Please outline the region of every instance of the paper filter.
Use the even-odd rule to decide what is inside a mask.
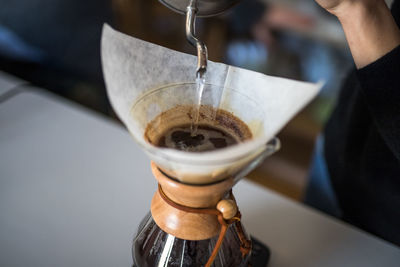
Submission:
[[[219,63],[209,61],[206,78],[206,83],[202,103],[231,112],[249,126],[253,136],[251,140],[222,149],[209,152],[194,153],[156,147],[146,141],[144,136],[147,125],[161,113],[177,106],[184,106],[197,104],[195,78],[197,57],[168,49],[128,36],[114,30],[106,24],[103,29],[101,48],[103,70],[109,99],[115,111],[135,139],[149,156],[165,173],[184,182],[194,184],[204,184],[217,181],[232,175],[240,178],[253,168],[264,158],[279,148],[279,143],[274,137],[290,119],[312,99],[316,96],[322,84],[315,84],[268,76],[263,74]]]

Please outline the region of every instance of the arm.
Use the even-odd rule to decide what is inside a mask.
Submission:
[[[329,12],[336,16],[342,24],[347,40],[357,68],[361,68],[377,60],[392,50],[400,44],[400,32],[388,8],[383,0],[317,0],[317,2]]]
[[[389,148],[400,162],[400,45],[400,32],[389,10],[383,0],[317,0],[319,4],[338,17],[343,27],[355,62],[358,69],[357,73],[363,94],[370,113],[379,132]]]

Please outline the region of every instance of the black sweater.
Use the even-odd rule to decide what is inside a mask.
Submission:
[[[335,109],[325,128],[325,155],[331,180],[343,213],[344,220],[400,246],[400,46],[399,46],[375,62],[361,69],[353,71],[344,84]],[[400,0],[393,3],[392,13],[398,25],[400,21]]]

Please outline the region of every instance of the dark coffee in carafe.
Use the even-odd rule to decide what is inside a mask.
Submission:
[[[148,124],[145,133],[145,137],[147,141],[156,146],[175,149],[190,152],[205,152],[224,148],[239,143],[252,138],[251,132],[247,125],[241,120],[229,112],[221,109],[215,109],[212,107],[203,105],[200,109],[198,124],[195,131],[193,130],[192,117],[192,111],[193,107],[189,106],[177,106],[160,114]]]
[[[220,129],[207,125],[198,125],[196,132],[193,133],[191,125],[183,125],[179,127],[174,127],[165,133],[160,139],[156,146],[176,149],[184,151],[193,152],[201,152],[224,148],[231,145],[238,143],[237,139],[228,133]]]

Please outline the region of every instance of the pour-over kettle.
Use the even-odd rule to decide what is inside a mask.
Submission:
[[[195,0],[197,8],[197,17],[207,17],[217,15],[223,12],[241,1],[239,0]],[[169,8],[179,13],[184,14],[186,13],[187,8],[193,0],[158,0],[163,4]]]

